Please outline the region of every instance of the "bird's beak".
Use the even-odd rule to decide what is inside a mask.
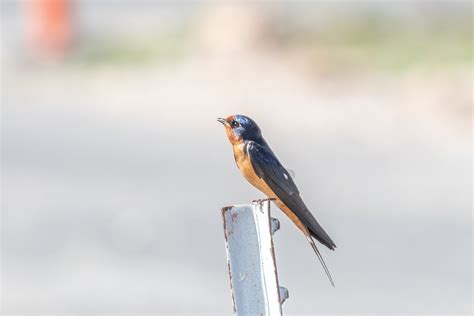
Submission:
[[[229,126],[229,124],[226,119],[222,118],[217,118],[217,121],[223,124],[224,125]]]

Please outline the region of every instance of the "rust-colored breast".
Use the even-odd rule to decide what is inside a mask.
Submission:
[[[275,198],[277,196],[273,192],[263,180],[259,178],[254,169],[251,163],[250,158],[246,152],[245,143],[241,143],[233,146],[234,152],[234,157],[237,164],[241,172],[246,179],[248,181],[255,187],[261,191],[269,197]]]

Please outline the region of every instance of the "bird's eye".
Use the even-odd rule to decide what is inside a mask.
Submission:
[[[231,126],[234,127],[238,127],[240,124],[235,120],[234,119],[231,123]]]

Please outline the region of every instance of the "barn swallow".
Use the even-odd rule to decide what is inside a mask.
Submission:
[[[262,136],[261,130],[258,126],[251,118],[241,115],[232,115],[226,118],[218,118],[217,120],[225,126],[225,130],[228,138],[233,147],[234,158],[239,169],[248,182],[262,192],[280,208],[306,237],[321,263],[333,287],[334,287],[334,282],[321,254],[318,249],[314,240],[315,239],[333,251],[336,247],[336,245],[311,213],[303,201],[296,185],[289,172],[285,169]]]

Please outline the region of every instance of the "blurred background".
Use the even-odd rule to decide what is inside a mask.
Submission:
[[[210,2],[184,3],[141,1],[91,1],[39,0],[1,2],[2,38],[2,305],[4,315],[40,314],[44,315],[231,314],[232,310],[220,209],[226,205],[246,203],[262,196],[241,178],[223,129],[215,118],[236,113],[249,115],[259,123],[266,138],[284,165],[296,172],[296,181],[305,200],[339,247],[333,252],[320,248],[337,284],[333,290],[306,240],[277,208],[272,211],[283,227],[274,237],[280,283],[290,290],[290,299],[282,306],[285,314],[344,313],[472,313],[471,119],[472,109],[472,3],[468,1],[429,1],[317,2],[313,3],[257,2],[235,5]]]

